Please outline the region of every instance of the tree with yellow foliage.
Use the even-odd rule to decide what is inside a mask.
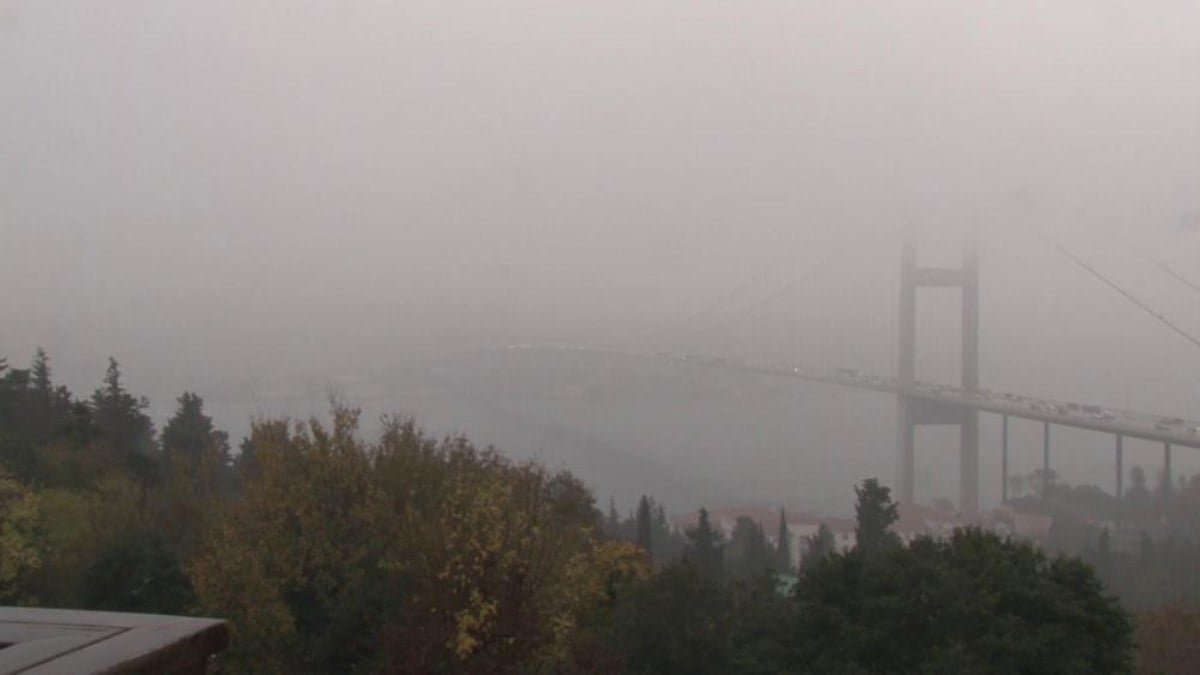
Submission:
[[[0,603],[15,604],[29,601],[29,578],[41,562],[36,543],[35,534],[38,518],[38,500],[31,491],[14,480],[5,471],[0,471]]]
[[[552,473],[534,463],[513,463],[492,449],[478,449],[461,437],[434,442],[409,421],[386,418],[378,443],[365,443],[358,436],[358,411],[334,405],[331,429],[314,419],[302,424],[282,420],[255,423],[250,439],[254,462],[247,464],[243,492],[215,522],[190,570],[201,612],[230,618],[234,631],[228,662],[236,669],[258,672],[345,671],[352,668],[409,672],[490,672],[549,667],[568,657],[578,618],[612,598],[612,584],[646,574],[643,556],[632,546],[604,541],[596,535],[598,516],[589,490],[567,473]]]

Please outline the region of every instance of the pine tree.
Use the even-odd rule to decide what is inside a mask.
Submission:
[[[856,538],[856,548],[864,551],[871,552],[882,550],[899,543],[898,537],[887,529],[898,519],[897,505],[891,500],[890,489],[881,485],[874,477],[864,480],[862,487],[854,486],[857,497],[856,511],[857,523],[855,532]]]
[[[1106,579],[1110,574],[1112,570],[1112,560],[1110,535],[1108,527],[1104,527],[1099,535],[1098,542],[1094,564],[1097,572],[1102,579]]]
[[[636,518],[637,526],[637,545],[644,550],[648,558],[652,557],[653,551],[653,545],[651,529],[651,507],[648,498],[643,494],[639,502]]]
[[[737,519],[726,552],[725,566],[728,573],[735,578],[746,580],[760,576],[767,570],[774,566],[773,553],[768,544],[762,526],[749,518],[744,516]]]
[[[118,362],[110,357],[102,389],[95,390],[91,401],[96,429],[100,436],[110,442],[118,453],[150,455],[154,446],[154,433],[152,421],[143,411],[150,406],[148,400],[132,396],[123,386]]]
[[[682,556],[685,545],[685,540],[683,536],[671,527],[666,515],[664,506],[650,498],[653,513],[652,524],[652,537],[654,545],[655,559],[664,562],[678,561]]]
[[[153,424],[144,411],[150,405],[147,399],[132,396],[121,383],[119,365],[111,356],[104,380],[104,386],[93,393],[91,404],[93,415],[92,420],[96,434],[105,444],[113,459],[125,468],[139,482],[141,493],[140,508],[145,509],[150,486],[158,481],[160,474],[157,460],[154,456],[156,449]]]
[[[776,543],[776,564],[779,572],[786,573],[790,573],[793,566],[791,552],[791,537],[788,528],[785,510],[781,507]]]
[[[606,522],[606,531],[609,536],[615,538],[619,538],[620,532],[620,518],[615,506],[615,500],[611,496]]]
[[[696,566],[698,571],[712,578],[720,578],[724,573],[724,551],[723,536],[721,532],[713,527],[710,521],[708,511],[702,507],[699,512],[699,521],[696,527],[687,530],[686,535],[688,542],[685,557]]]
[[[181,471],[188,475],[195,486],[202,491],[208,491],[223,477],[230,465],[228,434],[214,427],[211,417],[204,414],[202,398],[191,392],[184,392],[177,400],[179,407],[164,428],[161,437],[162,455],[167,471]]]
[[[42,348],[37,347],[34,363],[31,369],[32,379],[32,383],[35,390],[44,396],[49,397],[52,392],[51,372],[49,365],[49,358]]]
[[[824,523],[820,523],[817,532],[806,539],[806,546],[800,562],[801,571],[806,570],[816,563],[826,558],[836,551],[836,541],[829,527]]]

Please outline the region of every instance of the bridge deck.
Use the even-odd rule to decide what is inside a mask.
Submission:
[[[977,392],[968,392],[958,388],[921,382],[904,387],[895,377],[864,374],[852,369],[825,370],[798,366],[749,364],[739,360],[691,355],[654,354],[573,346],[563,347],[513,346],[516,350],[568,351],[648,359],[797,379],[922,399],[948,406],[971,408],[980,411],[1181,446],[1200,449],[1200,421],[1182,419],[1108,408],[1102,406],[1050,400],[982,389]]]

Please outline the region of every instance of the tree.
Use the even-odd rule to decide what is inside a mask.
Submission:
[[[0,460],[16,479],[22,482],[45,483],[47,477],[42,448],[50,444],[62,442],[71,406],[70,393],[63,387],[55,389],[52,382],[48,356],[39,348],[29,370],[0,368]]]
[[[713,578],[721,578],[724,573],[724,538],[721,532],[711,525],[708,512],[704,507],[699,510],[699,520],[696,527],[688,529],[685,534],[688,542],[684,557],[691,562],[699,572]]]
[[[388,499],[371,478],[371,454],[355,435],[357,411],[336,408],[331,429],[314,419],[305,424],[281,420],[255,421],[247,445],[253,449],[253,470],[247,473],[241,494],[224,510],[207,531],[189,570],[201,612],[229,618],[239,638],[226,657],[236,672],[290,672],[330,670],[337,661],[347,671],[380,653],[389,607],[402,605],[402,594],[413,590],[402,571],[411,559],[397,556],[400,531],[412,514],[401,511],[389,514]]]
[[[642,495],[638,506],[636,518],[637,530],[637,539],[636,543],[645,553],[648,559],[653,557],[653,547],[651,523],[651,508],[650,503],[646,495]]]
[[[860,548],[845,554],[833,554],[825,563],[809,568],[796,587],[797,615],[794,631],[794,668],[799,672],[1129,673],[1132,655],[1132,623],[1116,600],[1106,595],[1093,570],[1076,558],[1050,558],[1027,543],[1007,540],[978,529],[965,529],[945,540],[919,537],[910,545],[869,552]]]
[[[161,440],[160,486],[153,495],[156,530],[165,533],[175,552],[186,557],[199,546],[200,533],[218,513],[216,502],[218,498],[231,492],[232,474],[227,433],[214,428],[211,417],[204,414],[202,399],[194,393],[186,392],[178,398],[178,409],[163,429]]]
[[[855,492],[857,497],[856,510],[857,523],[855,532],[857,548],[866,552],[876,552],[899,545],[899,538],[888,529],[898,518],[897,505],[891,500],[890,489],[879,484],[875,478],[869,478],[864,481],[861,487],[855,485]]]
[[[134,397],[123,386],[118,362],[110,357],[104,381],[104,386],[93,393],[91,401],[93,412],[93,423],[99,436],[110,444],[117,454],[126,456],[134,454],[150,456],[154,449],[154,429],[151,420],[144,412],[149,406],[148,399]]]
[[[141,504],[144,511],[150,486],[159,479],[158,464],[153,457],[156,449],[153,424],[144,411],[149,407],[148,399],[134,397],[122,385],[118,361],[110,357],[104,381],[104,386],[93,393],[91,404],[93,411],[92,420],[96,433],[112,460],[116,462],[138,481],[142,492]]]
[[[725,549],[725,567],[730,576],[736,579],[747,580],[763,574],[773,566],[772,554],[761,526],[750,518],[742,516],[736,520],[729,542]]]
[[[617,660],[598,672],[723,674],[737,671],[732,666],[732,636],[735,627],[733,599],[729,590],[720,581],[689,562],[669,566],[619,595],[613,608],[600,618],[599,625],[591,628],[593,635],[589,641],[598,643],[595,650]]]
[[[111,475],[99,479],[85,489],[59,487],[42,490],[37,493],[41,515],[38,542],[42,560],[34,576],[34,592],[40,604],[47,606],[81,607],[87,604],[84,600],[87,572],[106,552],[114,549],[119,541],[146,531],[148,522],[138,512],[139,489],[127,476]]]
[[[9,604],[28,602],[31,598],[31,577],[40,565],[42,555],[36,538],[39,527],[39,501],[32,491],[16,482],[4,471],[0,469],[0,601]]]
[[[1099,536],[1095,556],[1094,565],[1098,574],[1103,578],[1110,574],[1112,570],[1112,557],[1110,536],[1108,527],[1103,527]]]
[[[620,527],[621,523],[619,514],[615,506],[615,500],[611,496],[605,523],[605,530],[607,535],[613,538],[619,538],[620,532]]]
[[[1038,468],[1031,472],[1027,478],[1026,482],[1030,490],[1036,496],[1042,499],[1046,499],[1055,495],[1057,491],[1056,484],[1058,477],[1057,471],[1050,469]]]
[[[1168,504],[1172,495],[1172,488],[1170,476],[1165,469],[1158,472],[1157,478],[1157,482],[1155,490],[1155,495],[1160,503],[1164,505]]]
[[[161,445],[164,454],[172,458],[187,459],[193,461],[211,449],[214,441],[220,440],[227,451],[228,438],[222,433],[219,438],[213,437],[217,433],[213,426],[211,417],[204,414],[202,398],[191,392],[185,392],[177,398],[178,406],[173,416],[164,427],[161,436]]]
[[[652,539],[654,543],[654,556],[656,561],[663,563],[677,562],[681,560],[686,543],[685,538],[671,526],[667,518],[664,506],[650,498],[653,513],[652,520]]]
[[[1016,475],[1009,478],[1009,486],[1010,488],[1009,497],[1014,498],[1022,496],[1024,494],[1026,487],[1026,477],[1022,475]]]
[[[1130,469],[1130,485],[1126,493],[1131,497],[1135,496],[1148,496],[1147,482],[1144,469],[1140,466],[1136,465]]]
[[[168,473],[175,470],[184,472],[198,489],[211,490],[222,477],[230,465],[228,434],[214,427],[211,417],[204,413],[202,397],[190,392],[185,392],[177,399],[178,408],[163,430],[161,437],[162,458]]]
[[[623,583],[645,575],[646,557],[632,545],[599,536],[601,516],[588,489],[566,472],[551,472],[536,463],[512,463],[491,448],[479,449],[463,438],[429,439],[409,421],[387,418],[377,442],[365,442],[358,434],[358,411],[334,406],[331,426],[314,419],[300,425],[281,420],[257,422],[252,429],[253,469],[245,474],[244,490],[213,523],[190,568],[200,611],[229,618],[238,637],[227,657],[232,669],[248,672],[340,672],[375,668],[388,672],[553,672],[568,659],[581,620],[611,602]]]
[[[83,586],[83,601],[88,609],[168,614],[184,614],[192,601],[191,584],[178,558],[164,538],[149,532],[141,532],[119,538],[93,562],[85,574]]]
[[[776,542],[776,562],[777,570],[783,573],[790,573],[793,567],[791,552],[791,537],[787,523],[785,510],[781,506]]]
[[[48,396],[53,390],[51,379],[51,373],[49,363],[49,358],[44,350],[39,346],[36,351],[34,363],[31,370],[33,389]]]
[[[801,571],[806,571],[813,565],[827,558],[836,551],[836,543],[833,533],[823,521],[819,526],[817,532],[807,538],[807,544],[800,563]]]

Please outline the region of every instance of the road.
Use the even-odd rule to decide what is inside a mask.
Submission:
[[[576,346],[511,345],[508,350],[539,351],[564,351],[671,362],[692,367],[705,367],[783,377],[923,399],[949,406],[972,408],[985,412],[1187,447],[1200,448],[1200,422],[1075,402],[1049,400],[1011,393],[983,390],[969,392],[957,387],[920,382],[905,386],[894,377],[863,373],[851,368],[821,369],[796,365],[747,363],[742,360],[689,354],[649,353]]]

